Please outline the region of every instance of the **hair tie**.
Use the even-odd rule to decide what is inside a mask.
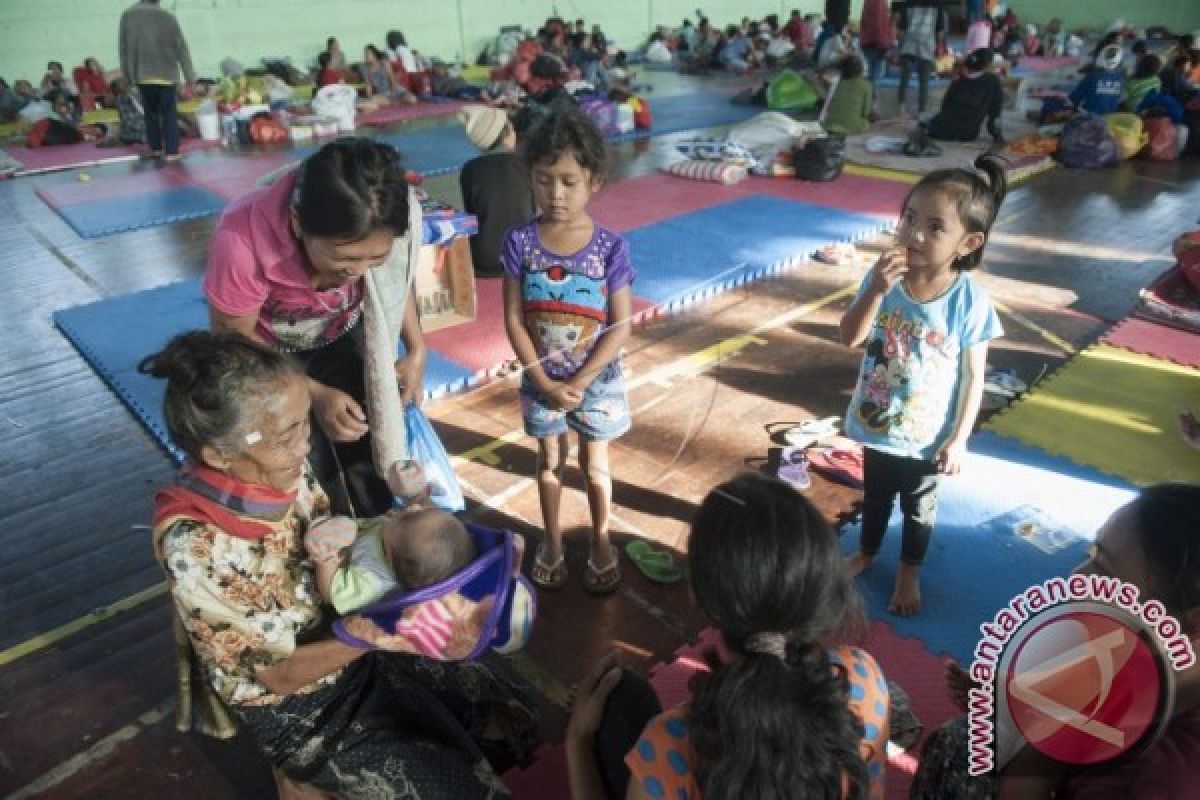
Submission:
[[[744,646],[747,651],[757,653],[774,656],[782,660],[786,660],[787,639],[784,634],[777,632],[759,632],[748,637]]]

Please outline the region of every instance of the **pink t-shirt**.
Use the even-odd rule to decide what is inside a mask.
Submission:
[[[233,202],[221,217],[212,237],[203,285],[206,300],[220,313],[233,317],[257,316],[256,331],[264,340],[281,350],[291,351],[316,349],[339,338],[358,322],[364,289],[360,279],[328,291],[313,288],[305,255],[291,229],[290,202],[296,179],[293,172],[280,178],[270,187],[249,193]]]

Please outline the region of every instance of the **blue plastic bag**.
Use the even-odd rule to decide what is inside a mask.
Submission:
[[[409,448],[409,457],[421,465],[431,489],[431,500],[439,508],[452,513],[462,512],[465,507],[464,497],[448,455],[436,432],[426,416],[417,405],[407,405],[405,413],[405,422]]]

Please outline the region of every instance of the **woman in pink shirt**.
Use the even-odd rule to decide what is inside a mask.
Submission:
[[[363,275],[389,259],[395,239],[408,232],[409,193],[399,154],[391,146],[363,138],[346,138],[331,142],[272,185],[239,198],[224,212],[213,234],[204,282],[213,330],[234,331],[293,355],[306,369],[314,419],[311,462],[337,513],[376,516],[391,507],[392,493],[374,469],[366,417],[360,319],[364,294]],[[409,294],[401,335],[408,355],[396,362],[396,372],[403,401],[420,401],[426,352],[414,298]]]

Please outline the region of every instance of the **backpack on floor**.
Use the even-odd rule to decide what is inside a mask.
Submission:
[[[1145,147],[1148,141],[1148,137],[1144,130],[1141,118],[1134,114],[1124,113],[1115,113],[1105,116],[1105,122],[1116,145],[1118,157],[1122,160],[1132,158]]]
[[[1057,154],[1058,159],[1064,166],[1080,168],[1097,168],[1114,164],[1118,161],[1116,145],[1103,118],[1092,114],[1080,113],[1065,124]]]
[[[845,136],[828,136],[808,140],[802,146],[793,148],[792,155],[795,178],[799,180],[822,182],[834,181],[841,173],[845,163]]]
[[[790,69],[785,69],[771,81],[767,88],[766,97],[768,108],[775,110],[790,110],[815,107],[820,102],[816,91],[806,78]]]
[[[1145,119],[1143,123],[1148,140],[1148,144],[1141,153],[1142,157],[1151,160],[1171,161],[1178,158],[1176,129],[1174,124],[1165,116],[1152,116]]]

